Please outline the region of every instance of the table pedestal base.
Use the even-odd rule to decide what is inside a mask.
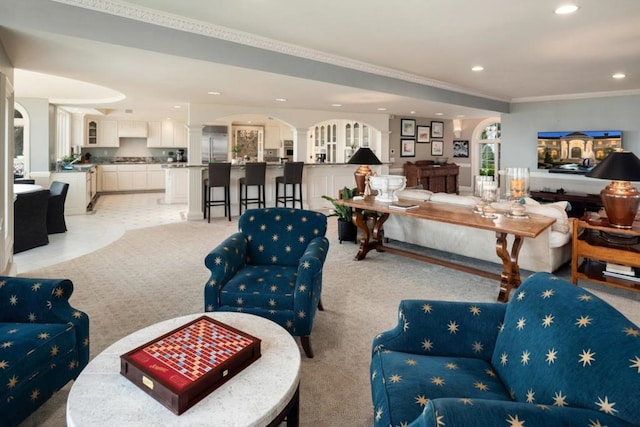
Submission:
[[[519,252],[523,243],[522,236],[516,236],[510,250],[508,246],[507,233],[501,232],[496,232],[496,252],[503,265],[503,271],[500,275],[472,267],[405,250],[384,245],[384,233],[383,224],[390,217],[388,213],[366,211],[354,207],[353,222],[362,232],[359,250],[355,257],[355,261],[364,259],[369,251],[386,252],[404,256],[457,270],[487,278],[500,280],[500,290],[497,301],[502,302],[507,302],[511,290],[518,287],[521,282],[518,260]]]

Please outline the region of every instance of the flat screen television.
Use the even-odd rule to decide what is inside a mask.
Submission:
[[[542,169],[557,173],[566,173],[585,174],[616,149],[622,149],[622,131],[579,131],[557,132],[538,132],[538,152],[538,169]]]

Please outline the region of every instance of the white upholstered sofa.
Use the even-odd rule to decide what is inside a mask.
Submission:
[[[392,214],[384,224],[385,237],[391,239],[490,262],[501,264],[495,249],[496,242],[495,233],[491,231]],[[525,203],[526,213],[539,214],[555,218],[556,222],[534,239],[526,237],[519,255],[519,265],[522,270],[553,272],[571,259],[571,225],[565,210],[566,202],[541,204],[532,199],[526,198]],[[407,189],[399,192],[398,196],[404,199],[412,199],[434,203],[448,203],[473,207],[478,203],[479,199],[469,196],[441,193],[432,193],[426,190]],[[510,202],[492,204],[495,208],[508,210]]]

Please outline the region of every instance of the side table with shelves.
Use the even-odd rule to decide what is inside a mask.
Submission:
[[[640,222],[636,221],[631,229],[622,229],[609,226],[606,219],[593,220],[582,218],[573,221],[572,265],[572,273],[571,277],[572,283],[577,284],[578,278],[606,285],[625,289],[640,292],[640,282],[608,276],[604,274],[607,262],[631,267],[640,270]]]

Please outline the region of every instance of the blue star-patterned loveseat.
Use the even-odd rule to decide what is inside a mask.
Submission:
[[[77,376],[89,361],[89,320],[86,314],[70,306],[68,300],[73,291],[72,281],[59,279],[41,279],[6,277],[0,277],[0,415],[0,425],[5,426],[17,425],[47,400],[51,395]]]
[[[327,218],[324,214],[307,210],[284,208],[248,209],[239,219],[239,231],[229,237],[206,256],[205,265],[212,273],[205,286],[204,299],[206,311],[240,311],[265,317],[281,325],[293,335],[301,337],[302,347],[309,358],[313,357],[309,336],[311,332],[316,310],[321,307],[322,272],[329,245],[326,236]]]
[[[514,294],[509,304],[405,300],[400,303],[398,326],[374,338],[371,378],[375,426],[518,426],[522,427],[575,426],[631,426],[640,424],[640,329],[615,309],[589,292],[547,273],[536,273],[528,278]]]

